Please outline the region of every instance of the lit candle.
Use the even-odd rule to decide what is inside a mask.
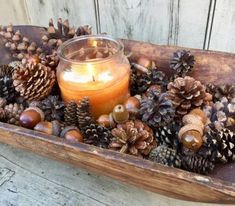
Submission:
[[[79,62],[80,56],[74,55],[75,51],[73,50],[68,52],[67,56],[71,56],[71,52],[75,58],[66,60],[66,55],[60,61],[57,72],[57,77],[62,97],[65,102],[66,103],[72,100],[76,101],[78,103],[82,98],[86,96],[89,98],[92,108],[93,115],[97,118],[102,114],[107,114],[112,111],[112,110],[115,105],[123,103],[129,96],[129,89],[130,67],[129,62],[123,54],[123,47],[116,41],[104,36],[91,36],[78,38],[65,43],[67,45],[61,47],[62,50],[70,51],[68,47],[75,43],[78,51],[79,51],[79,41],[84,41],[80,43],[85,53],[81,54],[85,60]],[[106,55],[107,51],[106,46],[108,41],[112,41],[111,47],[118,47],[116,48],[107,48],[112,50],[115,52],[106,57],[102,57],[102,50]],[[93,55],[95,49],[98,54],[98,58]],[[87,56],[92,56],[92,59],[87,59]],[[85,38],[89,38],[88,42]],[[58,54],[63,54],[63,51]],[[106,50],[103,49],[105,45]],[[103,42],[107,43],[103,44]]]

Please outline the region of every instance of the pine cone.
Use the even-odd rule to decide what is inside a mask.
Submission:
[[[169,99],[171,99],[174,106],[176,110],[176,114],[181,116],[187,114],[192,108],[201,106],[206,96],[205,88],[201,83],[200,81],[196,81],[194,78],[187,76],[183,78],[179,77],[172,82],[171,81],[168,85],[168,89]]]
[[[7,114],[6,116],[6,111],[2,108],[0,108],[0,120],[1,122],[5,122],[6,118]]]
[[[177,167],[178,169],[181,165],[181,158],[177,153],[177,151],[168,147],[164,145],[160,145],[151,151],[149,155],[149,160],[162,164],[172,167]]]
[[[72,101],[68,103],[65,108],[64,114],[65,124],[68,126],[76,126],[77,124],[77,113],[76,115],[77,110],[77,106],[76,102]]]
[[[157,142],[159,142],[159,144],[163,144],[171,148],[178,150],[179,147],[178,132],[181,126],[177,123],[173,122],[169,124],[162,127],[156,128],[155,131],[155,135],[157,139]]]
[[[19,125],[19,119],[21,114],[24,110],[24,108],[22,104],[13,103],[15,104],[10,104],[5,106],[4,109],[6,113],[6,115],[7,123],[17,125]]]
[[[182,168],[188,171],[197,173],[202,174],[207,174],[212,172],[215,166],[213,163],[206,159],[200,156],[194,155],[190,156],[184,156],[182,159]]]
[[[167,81],[166,76],[163,72],[158,70],[156,67],[149,69],[146,68],[140,65],[133,63],[132,62],[131,71],[132,71],[130,81],[130,85],[131,95],[133,96],[137,94],[141,94],[147,91],[148,88],[152,85],[159,85],[161,86],[163,91],[164,91],[167,84]]]
[[[44,112],[45,116],[45,120],[50,122],[54,120],[56,120],[60,122],[64,120],[64,105],[63,101],[61,101],[59,96],[49,95],[48,97],[41,101],[34,101],[30,102],[29,106],[32,107],[37,107],[41,109]]]
[[[190,51],[183,50],[181,51],[178,50],[178,51],[174,53],[170,63],[170,68],[174,70],[177,76],[182,77],[186,76],[189,72],[191,72],[195,62],[194,56],[190,53]]]
[[[7,100],[4,98],[0,97],[0,108],[4,108],[7,103]]]
[[[87,97],[84,97],[77,106],[77,117],[78,125],[84,137],[84,142],[88,144],[92,144],[99,147],[106,148],[108,147],[110,140],[112,136],[111,132],[106,128],[102,126],[97,124],[92,117],[91,112],[91,110],[89,100]]]
[[[219,101],[215,102],[214,104],[210,106],[208,105],[203,107],[203,110],[206,114],[209,120],[210,120],[211,126],[216,128],[217,129],[221,129],[225,127],[231,126],[233,124],[235,117],[235,98],[231,99],[230,101],[225,97],[224,97]]]
[[[199,154],[213,162],[220,162],[225,163],[230,162],[235,160],[235,134],[231,131],[228,129],[217,130],[215,129],[211,129],[205,134],[203,147],[199,150]]]
[[[5,44],[5,47],[9,49],[11,52],[13,57],[18,59],[21,60],[25,58],[27,59],[31,56],[38,54],[37,49],[36,43],[34,42],[30,42],[28,38],[22,36],[20,31],[18,30],[15,32],[12,25],[8,25],[10,26],[5,27],[0,30],[0,36],[2,37]]]
[[[154,128],[157,127],[163,126],[171,122],[172,121],[175,114],[175,111],[172,105],[171,101],[168,97],[167,93],[160,93],[153,90],[150,90],[147,95],[147,97],[142,100],[141,103],[140,111],[139,112],[143,122],[146,122],[149,126]]]
[[[24,67],[19,68],[14,71],[13,76],[13,85],[15,86],[15,90],[20,93],[21,96],[30,101],[35,100],[39,100],[44,98],[49,95],[50,92],[55,82],[55,72],[51,70],[51,68],[43,65],[39,63],[40,64],[28,64]]]
[[[17,96],[17,92],[15,90],[13,83],[12,76],[13,68],[9,66],[5,65],[1,65],[0,68],[0,97],[5,98],[8,102],[12,102],[14,101],[16,96]]]
[[[129,121],[123,124],[118,124],[116,128],[112,129],[112,134],[114,137],[109,145],[109,148],[124,153],[140,156],[145,155],[143,156],[148,155],[151,150],[155,147],[156,143],[155,139],[154,139],[152,130],[145,124],[139,120],[135,120],[133,121]]]

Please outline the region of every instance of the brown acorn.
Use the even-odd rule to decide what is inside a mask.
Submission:
[[[21,115],[20,116],[19,122],[21,126],[27,128],[32,129],[40,122],[44,120],[44,114],[42,110],[36,107],[30,107],[23,111]]]
[[[180,130],[178,134],[179,140],[183,145],[185,147],[191,150],[196,151],[202,146],[202,143],[203,129],[200,125],[196,124],[188,124],[184,126],[180,129]]]
[[[137,61],[137,65],[138,64],[144,67],[148,68],[152,67],[152,63],[151,60],[147,59],[149,58],[144,57],[140,57]]]
[[[61,131],[61,127],[60,123],[56,120],[55,120],[51,122],[45,121],[39,122],[34,128],[34,130],[45,133],[51,135],[59,136],[59,135]]]
[[[83,137],[80,131],[77,127],[73,126],[68,126],[64,128],[60,135],[63,138],[67,139],[69,141],[74,143],[79,142],[83,142]]]
[[[196,108],[192,110],[191,109],[190,114],[194,114],[198,116],[201,120],[204,125],[207,123],[207,117],[204,111],[199,108]]]
[[[119,124],[126,122],[129,118],[129,113],[125,107],[124,105],[118,104],[120,105],[116,105],[113,110],[112,115],[115,122]]]
[[[132,96],[128,98],[124,103],[124,105],[126,109],[130,114],[131,115],[136,115],[138,113],[140,106],[140,102],[138,98],[134,96]]]
[[[97,120],[98,124],[108,128],[110,127],[113,128],[116,126],[116,123],[115,123],[111,112],[108,116],[108,114],[104,114],[100,116]]]

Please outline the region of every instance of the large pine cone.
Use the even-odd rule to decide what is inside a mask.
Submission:
[[[169,97],[172,101],[173,105],[174,106],[176,110],[176,114],[181,116],[187,114],[192,108],[201,106],[203,103],[206,96],[205,88],[201,83],[200,81],[196,81],[194,78],[187,76],[183,78],[179,77],[172,82],[171,81],[168,85],[168,91]]]
[[[213,171],[214,167],[215,167],[214,163],[200,156],[194,155],[190,156],[184,156],[182,159],[182,168],[188,171],[197,173],[202,174],[207,174]]]
[[[149,155],[149,160],[162,164],[172,167],[178,167],[178,169],[181,165],[181,159],[180,155],[178,155],[176,150],[170,148],[165,145],[160,145],[151,151]]]
[[[21,67],[15,70],[13,74],[13,85],[15,86],[15,90],[20,93],[21,96],[30,101],[35,100],[39,100],[44,98],[49,95],[52,88],[55,82],[55,72],[50,69],[52,68],[43,65],[39,63],[38,64],[32,63],[33,64],[28,64],[24,67]]]
[[[4,98],[9,102],[15,101],[14,100],[17,95],[17,94],[14,87],[12,78],[13,68],[9,66],[5,65],[1,65],[0,68],[0,97]]]
[[[177,123],[175,122],[173,122],[169,124],[155,129],[155,134],[158,143],[166,145],[171,148],[178,150],[179,148],[179,147],[178,132],[181,126]]]
[[[219,101],[224,97],[225,97],[229,100],[233,99],[234,97],[235,99],[235,84],[232,84],[216,85],[212,83],[210,83],[206,85],[206,91],[211,94],[212,94],[214,103],[215,101]]]
[[[109,145],[109,148],[113,149],[122,153],[126,153],[139,156],[146,155],[148,155],[151,150],[155,147],[156,143],[155,139],[154,139],[152,130],[145,124],[139,120],[135,120],[133,121],[129,121],[125,123],[121,124],[118,124],[116,128],[112,129],[112,134],[114,137]]]
[[[174,53],[170,63],[170,68],[174,70],[177,76],[183,77],[189,73],[192,69],[194,65],[195,61],[194,56],[188,51],[184,50],[180,51],[179,50]]]
[[[29,106],[32,107],[37,107],[41,109],[44,112],[45,116],[45,120],[47,121],[51,121],[56,120],[60,121],[60,122],[64,120],[64,102],[60,100],[60,97],[55,95],[50,95],[41,101],[34,101],[30,102]],[[76,115],[76,112],[75,113]]]
[[[226,127],[230,126],[234,124],[235,114],[235,98],[231,99],[230,101],[225,97],[224,96],[221,100],[216,102],[212,105],[208,105],[204,106],[203,110],[206,114],[211,124],[209,125],[214,125],[215,128],[219,130],[225,127]]]
[[[22,104],[13,103],[15,104],[10,104],[5,106],[4,109],[6,113],[6,115],[7,123],[17,125],[19,125],[19,119],[21,114],[24,110],[24,108]]]
[[[146,98],[145,98],[141,101],[141,105],[139,113],[140,113],[143,122],[147,123],[150,126],[154,128],[156,127],[163,126],[169,123],[173,120],[175,113],[175,111],[173,107],[172,102],[168,97],[167,93],[159,93],[158,91],[154,90],[150,90],[147,94]]]
[[[220,162],[225,163],[230,162],[235,160],[235,134],[231,131],[228,129],[217,130],[215,129],[211,129],[205,134],[204,139],[204,143],[203,147],[199,150],[199,154],[204,157],[214,162]]]

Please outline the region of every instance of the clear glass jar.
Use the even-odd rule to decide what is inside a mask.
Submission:
[[[58,54],[60,58],[60,62],[57,68],[57,78],[63,100],[67,103],[72,100],[76,101],[78,103],[83,97],[87,96],[90,100],[93,115],[97,118],[102,114],[109,114],[115,105],[123,103],[129,96],[130,63],[124,54],[124,48],[122,43],[106,35],[90,35],[88,36],[83,36],[71,39],[63,43],[58,50]]]

